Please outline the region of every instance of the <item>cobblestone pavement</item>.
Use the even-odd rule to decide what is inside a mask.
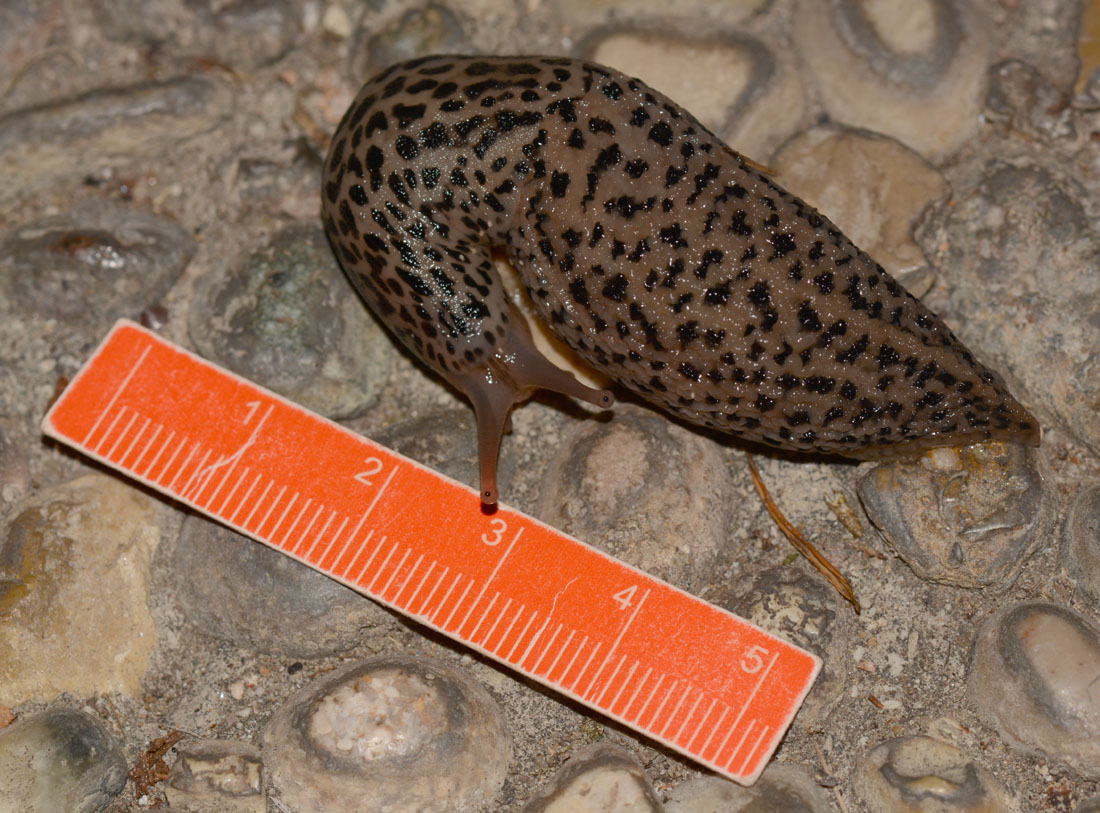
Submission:
[[[1100,811],[1100,105],[1100,3],[1068,0],[681,0],[459,0],[419,4],[403,0],[5,0],[0,18],[0,810],[134,810],[156,807],[228,811],[385,810],[581,810],[756,811]],[[350,427],[476,486],[476,451],[470,406],[391,341],[343,279],[319,225],[321,163],[332,131],[363,81],[391,63],[429,53],[556,53],[607,63],[660,89],[822,211],[951,325],[1045,426],[1040,449],[995,443],[881,463],[757,458],[778,503],[853,582],[864,609],[857,617],[784,541],[757,500],[737,441],[685,428],[624,396],[607,422],[559,397],[541,396],[514,412],[499,477],[507,502],[820,654],[826,667],[764,777],[751,790],[737,787],[391,613],[280,555],[209,523],[42,439],[37,428],[48,404],[117,318],[128,317]]]

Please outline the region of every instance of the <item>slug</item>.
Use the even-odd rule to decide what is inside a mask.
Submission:
[[[609,407],[612,393],[586,387],[541,356],[491,264],[490,248],[504,248],[540,316],[557,336],[619,385],[680,418],[779,449],[869,458],[1000,438],[1037,446],[1040,425],[942,322],[831,223],[709,132],[688,112],[639,80],[598,64],[569,58],[433,56],[392,66],[365,84],[338,126],[324,167],[321,216],[340,264],[369,306],[413,353],[471,400],[477,416],[482,501],[495,504],[497,451],[509,410],[541,387]]]

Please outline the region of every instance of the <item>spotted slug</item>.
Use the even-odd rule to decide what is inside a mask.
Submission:
[[[585,387],[541,355],[491,263],[491,247],[505,250],[539,315],[557,336],[619,385],[684,420],[780,449],[870,458],[997,438],[1038,445],[1039,424],[939,319],[824,217],[722,142],[677,104],[640,81],[607,67],[570,58],[435,56],[392,66],[365,84],[338,126],[324,168],[321,215],[334,251],[356,289],[399,340],[473,402],[478,424],[482,500],[495,503],[497,451],[509,410],[541,387],[601,405],[611,405],[612,393]]]

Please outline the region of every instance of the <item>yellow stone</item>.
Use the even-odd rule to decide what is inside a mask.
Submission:
[[[702,41],[684,41],[629,34],[615,34],[601,41],[594,50],[593,57],[596,61],[613,67],[629,75],[638,77],[688,110],[710,129],[717,130],[723,125],[730,105],[746,87],[752,75],[753,65],[751,56],[737,47]]]
[[[1088,0],[1084,7],[1079,31],[1078,46],[1078,53],[1081,65],[1075,89],[1079,93],[1084,91],[1089,78],[1095,69],[1100,66],[1100,0]]]
[[[774,158],[772,164],[782,184],[827,215],[860,247],[893,273],[900,275],[926,264],[923,254],[911,236],[914,223],[927,206],[947,193],[947,185],[940,173],[915,152],[894,140],[849,130],[819,126],[796,136]]]
[[[149,567],[159,536],[156,502],[141,492],[112,477],[94,473],[42,493],[34,503],[12,518],[0,538],[0,704],[14,705],[29,700],[49,701],[62,691],[82,696],[111,692],[137,695],[157,638],[149,607]]]

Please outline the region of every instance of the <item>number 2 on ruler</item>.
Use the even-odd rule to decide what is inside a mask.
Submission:
[[[375,477],[380,474],[384,467],[383,461],[376,457],[370,457],[365,460],[367,468],[359,472],[355,475],[355,479],[362,484],[369,486],[373,485],[371,478]]]

